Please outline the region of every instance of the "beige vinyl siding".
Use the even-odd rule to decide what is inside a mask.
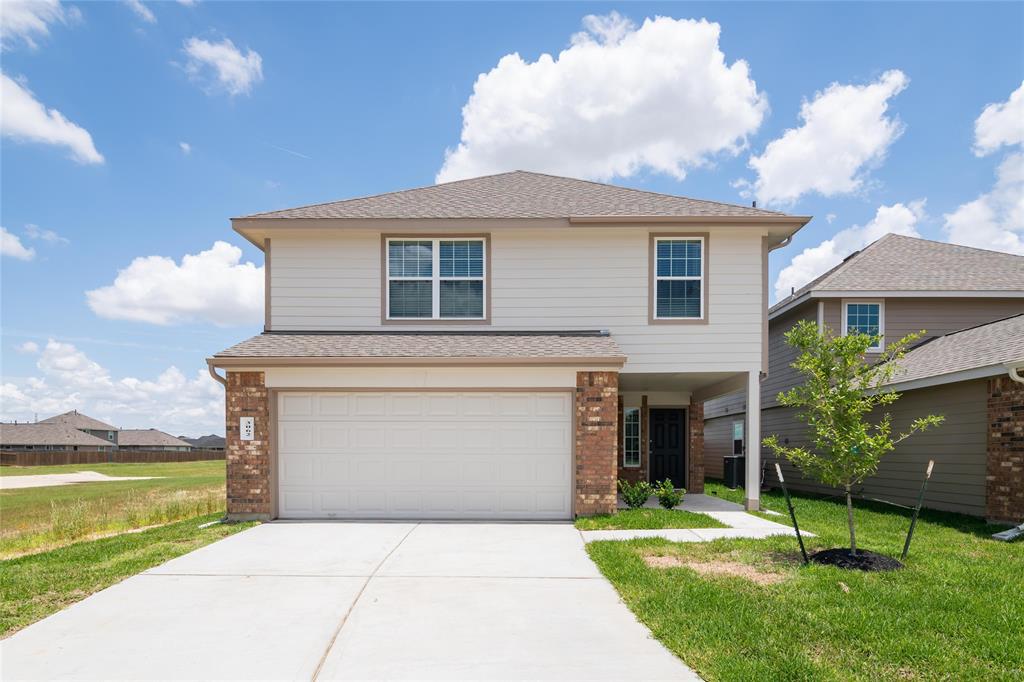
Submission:
[[[761,366],[761,234],[757,230],[703,226],[685,230],[709,232],[709,324],[648,324],[649,259],[650,233],[666,233],[678,230],[609,227],[549,229],[509,228],[491,230],[491,324],[486,328],[499,330],[608,329],[629,359],[624,372],[744,371]],[[348,230],[328,237],[273,234],[273,266],[271,274],[271,306],[273,330],[381,330],[381,235],[377,230]],[[481,329],[481,325],[452,324],[386,326],[390,329]],[[483,232],[466,224],[458,232]]]
[[[927,491],[925,507],[981,516],[985,515],[985,485],[987,441],[987,385],[984,379],[905,392],[892,409],[894,431],[904,431],[912,419],[929,414],[943,414],[947,419],[939,428],[913,436],[882,460],[878,473],[866,481],[858,492],[860,497],[875,498],[907,505],[915,503],[928,459],[935,459],[935,470]],[[805,427],[794,419],[795,409],[781,407],[762,411],[762,436],[777,434],[781,440],[789,438],[789,446],[806,445]],[[803,476],[784,459],[782,465],[787,482],[793,489],[834,494],[838,492]],[[765,450],[764,459],[768,471],[772,470],[775,458]],[[770,474],[765,477],[769,484],[775,484],[775,475]]]

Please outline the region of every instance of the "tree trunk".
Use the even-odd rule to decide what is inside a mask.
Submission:
[[[856,542],[851,493],[850,487],[848,484],[845,488],[847,508],[848,524],[850,536],[850,545],[851,555],[856,555]]]

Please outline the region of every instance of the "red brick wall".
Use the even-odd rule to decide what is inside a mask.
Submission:
[[[704,430],[703,403],[691,400],[687,413],[689,422],[688,434],[689,434],[687,491],[698,494],[704,492]]]
[[[270,519],[272,513],[270,471],[269,399],[263,372],[228,372],[226,390],[226,426],[227,512],[230,519]],[[254,440],[246,441],[240,440],[239,417],[250,416],[255,418]]]
[[[1024,385],[1014,381],[1005,375],[989,380],[988,417],[989,423],[987,457],[986,496],[986,516],[989,520],[1019,523],[1024,521]]]
[[[618,448],[617,418],[618,402],[618,372],[577,372],[577,384],[575,396],[576,423],[575,444],[576,490],[576,516],[615,512],[616,507],[616,487]]]

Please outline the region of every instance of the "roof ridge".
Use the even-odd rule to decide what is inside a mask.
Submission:
[[[732,203],[706,199],[700,199],[685,195],[681,195],[623,186],[589,179],[569,177],[534,171],[519,170],[514,173],[526,173],[534,175],[595,185],[602,187],[609,187],[619,190],[624,190],[674,199],[683,199],[696,202],[713,204],[735,208],[741,208],[747,210],[753,209],[771,215],[787,215],[781,212],[773,211]]]
[[[509,175],[525,171],[506,171],[470,178],[464,178],[457,180],[397,190],[392,190],[342,199],[306,204],[239,216],[233,219],[255,218],[287,210],[296,210],[344,203],[381,197],[389,195],[452,185],[487,178],[497,177],[503,175]]]

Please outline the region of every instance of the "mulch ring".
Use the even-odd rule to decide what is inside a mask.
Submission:
[[[904,567],[901,562],[891,557],[864,550],[858,550],[856,555],[851,555],[849,548],[834,548],[817,552],[809,557],[811,562],[823,565],[829,565],[848,570],[858,570],[870,572],[876,572],[896,570]]]

